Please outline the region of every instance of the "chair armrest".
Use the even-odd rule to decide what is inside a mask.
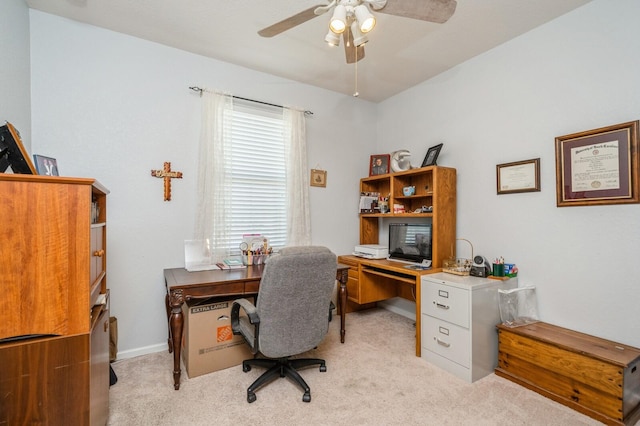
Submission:
[[[239,317],[240,319],[240,308],[242,308],[246,313],[250,323],[254,325],[259,324],[260,320],[255,306],[251,302],[246,299],[242,298],[243,299],[238,299],[233,302],[231,313],[231,320],[232,330],[234,334],[240,334]]]

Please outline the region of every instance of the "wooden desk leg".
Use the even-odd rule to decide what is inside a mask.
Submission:
[[[338,299],[340,312],[341,322],[341,343],[344,343],[345,340],[346,328],[345,324],[346,320],[347,293],[346,285],[348,278],[348,270],[347,269],[338,272],[339,276],[338,279],[340,283],[339,295]]]
[[[180,385],[181,371],[180,364],[181,348],[184,320],[182,312],[182,306],[184,302],[184,296],[182,290],[172,290],[169,299],[169,304],[171,308],[171,314],[169,318],[169,322],[171,331],[171,345],[173,348],[173,354],[174,366],[173,370],[174,384],[174,389],[179,390]]]
[[[167,319],[168,333],[168,352],[171,353],[173,352],[173,345],[171,328],[170,319],[171,310],[169,302],[169,294],[168,292],[165,296],[165,303]]]

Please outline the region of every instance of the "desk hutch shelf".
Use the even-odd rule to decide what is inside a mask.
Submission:
[[[380,218],[386,218],[400,219],[405,218],[419,218],[430,219],[432,226],[432,235],[433,267],[441,267],[444,259],[455,257],[456,221],[456,170],[452,168],[435,166],[430,166],[402,172],[368,177],[360,179],[360,192],[377,192],[383,197],[389,196],[389,203],[390,213],[360,213],[360,244],[379,244]],[[415,195],[409,196],[403,196],[403,188],[407,186],[415,186]],[[393,213],[393,204],[403,204],[406,213]],[[432,211],[427,213],[413,213],[424,206],[432,206]]]
[[[456,170],[452,168],[432,166],[402,172],[367,177],[360,180],[360,191],[378,193],[383,197],[389,196],[390,213],[363,213],[359,215],[360,229],[359,244],[379,244],[379,235],[382,219],[388,218],[399,222],[406,218],[417,218],[432,223],[432,269],[428,270],[407,269],[407,264],[385,259],[365,259],[351,255],[339,256],[339,262],[349,266],[347,285],[347,311],[358,310],[373,307],[377,302],[396,297],[400,297],[416,302],[416,356],[421,356],[421,309],[420,284],[422,276],[441,271],[444,260],[455,256],[456,228]],[[411,196],[404,196],[402,188],[407,186],[415,186],[415,194]],[[393,213],[393,203],[404,205],[406,213]],[[432,211],[424,213],[413,213],[423,206],[432,207]]]

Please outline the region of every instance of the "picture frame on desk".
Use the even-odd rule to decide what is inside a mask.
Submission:
[[[437,165],[437,159],[441,150],[443,146],[443,142],[439,144],[429,148],[422,163],[421,167],[433,166]]]
[[[556,157],[556,185],[557,207],[640,203],[638,179],[639,160],[638,143],[639,120],[557,137],[555,141]]]
[[[33,156],[35,164],[36,169],[39,175],[52,176],[59,176],[57,161],[55,158],[34,154]]]
[[[390,161],[390,154],[381,154],[379,155],[370,155],[370,161],[369,176],[373,176],[387,174],[389,173]]]
[[[22,143],[18,130],[8,121],[6,124],[0,127],[0,173],[4,173],[10,168],[12,173],[17,174],[38,174],[37,170],[29,157],[25,148]]]

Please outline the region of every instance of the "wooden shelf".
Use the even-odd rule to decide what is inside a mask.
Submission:
[[[385,197],[389,193],[389,213],[360,213],[360,244],[379,244],[379,218],[390,218],[394,219],[415,218],[430,220],[433,227],[432,256],[432,263],[434,268],[441,267],[444,260],[455,255],[456,221],[456,170],[452,168],[434,166],[430,166],[397,173],[365,177],[360,180],[360,192],[376,192]],[[407,186],[415,186],[416,194],[411,196],[405,196],[402,189]],[[402,204],[405,208],[405,213],[393,213],[394,204]],[[427,213],[413,213],[416,209],[420,209],[424,206],[432,207],[432,211]]]

